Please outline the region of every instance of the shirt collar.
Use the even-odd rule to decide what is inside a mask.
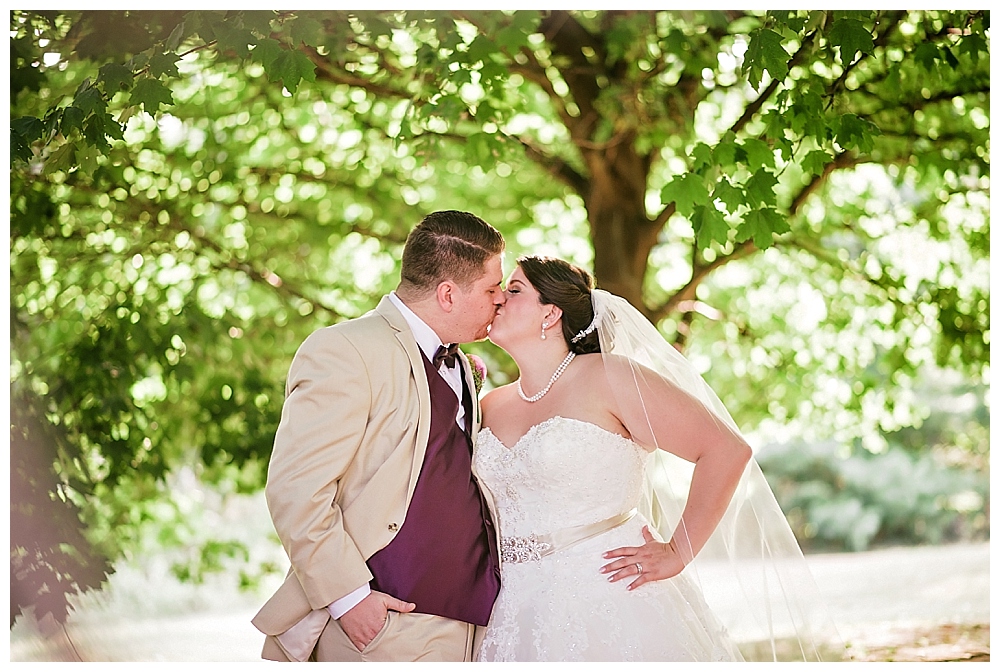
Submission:
[[[389,295],[389,299],[399,310],[410,328],[419,347],[426,357],[432,361],[439,346],[444,345],[437,333],[418,316],[392,291]]]

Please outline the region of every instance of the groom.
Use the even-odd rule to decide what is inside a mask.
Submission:
[[[288,372],[285,400],[271,458],[265,492],[273,523],[292,565],[284,582],[252,621],[267,636],[262,654],[264,659],[338,661],[472,660],[499,589],[499,561],[488,493],[480,490],[471,472],[471,445],[480,425],[480,409],[469,364],[456,344],[484,339],[505,294],[501,291],[503,238],[492,226],[468,212],[442,211],[429,214],[408,236],[402,256],[400,285],[365,316],[314,331],[301,345]]]

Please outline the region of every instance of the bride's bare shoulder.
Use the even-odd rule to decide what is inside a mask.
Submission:
[[[480,403],[484,414],[490,409],[502,407],[506,403],[513,399],[515,393],[514,384],[508,384],[493,389],[488,392],[481,398]]]
[[[580,363],[583,374],[588,377],[596,377],[600,376],[602,380],[617,371],[622,370],[627,370],[629,367],[629,360],[623,356],[611,354],[607,355],[600,353],[590,353],[576,356],[576,361]]]

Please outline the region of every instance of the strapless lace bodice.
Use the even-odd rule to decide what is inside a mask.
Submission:
[[[739,655],[712,616],[699,592],[683,575],[647,584],[629,592],[626,582],[610,583],[600,569],[607,562],[602,555],[607,550],[645,544],[642,529],[648,523],[642,513],[607,531],[539,557],[528,553],[502,563],[501,588],[478,658],[487,661],[697,661],[739,659]],[[532,427],[513,446],[504,446],[488,427],[479,433],[473,461],[479,480],[492,492],[502,542],[547,534],[612,518],[637,506],[642,495],[648,453],[633,441],[584,421],[557,416]]]
[[[505,537],[545,534],[559,529],[596,522],[627,511],[636,506],[641,494],[647,452],[631,440],[585,421],[556,416],[530,428],[513,446],[507,447],[486,427],[479,433],[474,459],[476,473],[493,494],[501,535]]]

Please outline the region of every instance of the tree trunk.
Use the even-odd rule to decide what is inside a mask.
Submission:
[[[627,140],[605,149],[584,151],[590,172],[589,193],[584,195],[595,254],[594,271],[598,286],[627,300],[644,313],[649,312],[643,296],[643,286],[650,252],[656,243],[659,227],[652,223],[646,214],[645,199],[649,162],[647,158],[638,156]]]

